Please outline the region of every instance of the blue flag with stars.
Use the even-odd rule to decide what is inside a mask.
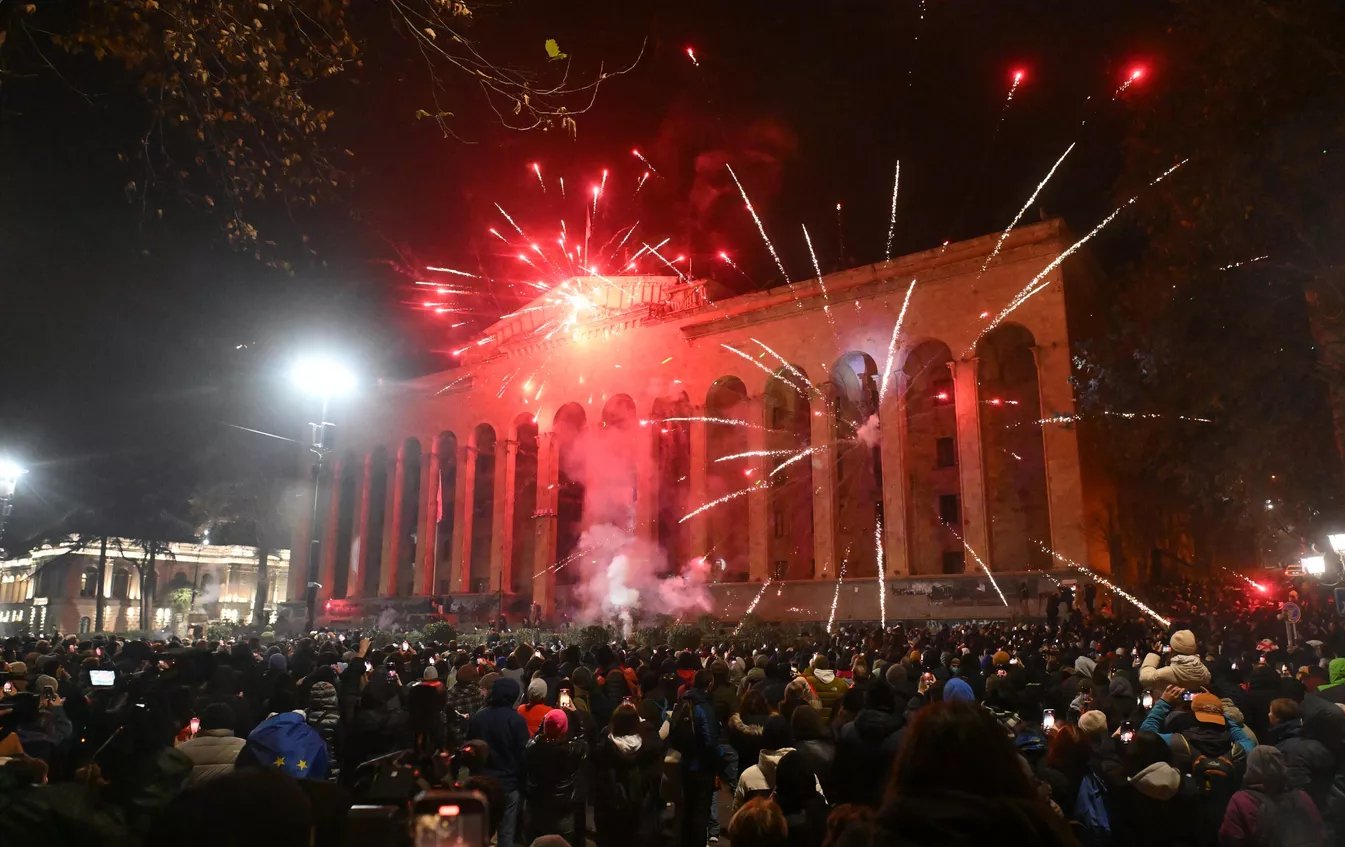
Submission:
[[[245,750],[251,754],[262,767],[281,771],[293,777],[304,779],[326,779],[330,772],[326,745],[319,733],[307,724],[304,715],[294,712],[285,712],[271,716],[260,724],[249,734]]]

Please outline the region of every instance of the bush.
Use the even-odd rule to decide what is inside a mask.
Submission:
[[[370,639],[370,646],[375,649],[380,649],[394,643],[395,639],[393,633],[389,631],[375,628],[363,632],[363,637]]]
[[[585,627],[578,631],[576,641],[583,649],[592,649],[605,644],[609,644],[615,637],[613,631],[607,626],[594,624]]]
[[[220,620],[216,621],[208,622],[205,628],[204,636],[207,641],[225,641],[236,636],[241,628],[240,624],[229,621]]]
[[[424,641],[445,644],[458,639],[458,635],[454,628],[446,621],[437,621],[426,625],[422,631]]]
[[[703,629],[694,624],[684,624],[680,623],[667,627],[667,642],[674,650],[695,649],[700,647],[704,637]]]

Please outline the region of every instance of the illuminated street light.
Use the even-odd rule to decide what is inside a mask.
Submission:
[[[1345,533],[1334,533],[1328,535],[1328,539],[1331,546],[1332,550],[1338,554],[1345,554]]]
[[[310,423],[311,435],[310,451],[314,454],[312,511],[305,597],[306,605],[306,630],[311,631],[314,627],[317,593],[320,587],[318,581],[321,531],[320,522],[320,493],[323,468],[330,449],[327,443],[326,432],[331,423],[327,420],[329,403],[334,398],[352,393],[358,381],[354,371],[337,359],[312,355],[296,361],[290,371],[290,380],[304,393],[321,398],[321,414],[317,422]]]
[[[1326,567],[1325,557],[1321,555],[1312,555],[1301,558],[1301,564],[1305,572],[1311,576],[1321,576],[1325,573]]]

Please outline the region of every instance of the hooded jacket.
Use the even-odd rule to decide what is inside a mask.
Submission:
[[[898,734],[905,722],[902,717],[883,710],[866,708],[857,713],[855,720],[843,727],[838,736],[833,782],[839,796],[829,799],[837,803],[858,803],[873,806],[879,805],[898,746]]]
[[[1262,742],[1278,748],[1283,755],[1287,771],[1288,787],[1295,789],[1302,789],[1321,807],[1326,801],[1336,769],[1335,760],[1329,750],[1318,740],[1304,735],[1302,719],[1296,718],[1274,725],[1266,734]]]
[[[468,740],[479,739],[485,741],[490,751],[483,773],[499,781],[503,790],[507,792],[521,789],[525,768],[524,752],[528,739],[528,731],[524,719],[514,710],[513,705],[519,696],[520,686],[515,680],[505,677],[494,680],[484,708],[471,717],[467,727]]]
[[[1332,659],[1329,663],[1328,668],[1329,683],[1319,686],[1317,693],[1326,699],[1336,703],[1345,703],[1345,657]]]
[[[1282,753],[1274,747],[1261,746],[1249,753],[1242,789],[1234,793],[1229,802],[1219,829],[1219,844],[1231,847],[1246,845],[1278,845],[1283,843],[1283,826],[1304,839],[1292,842],[1325,844],[1325,830],[1318,809],[1305,792],[1295,789],[1285,789],[1287,770]],[[1268,826],[1271,818],[1267,813],[1268,806],[1274,807],[1273,819],[1276,831],[1269,831]]]
[[[614,737],[605,731],[594,749],[594,811],[597,830],[601,833],[633,833],[637,819],[646,808],[651,797],[659,791],[664,748],[656,733],[648,730],[632,735]]]
[[[735,813],[745,803],[754,796],[771,793],[775,787],[776,766],[786,754],[794,752],[794,747],[783,747],[778,749],[762,750],[759,755],[757,764],[750,767],[740,776],[734,795],[734,804],[733,809]]]
[[[575,799],[581,771],[587,756],[587,742],[564,736],[554,739],[539,734],[529,741],[525,749],[526,775],[526,797],[529,814],[553,819],[568,814]]]
[[[829,723],[833,709],[845,694],[849,687],[845,680],[839,678],[834,670],[818,668],[812,668],[803,675],[812,689],[820,703],[819,712],[824,723]]]

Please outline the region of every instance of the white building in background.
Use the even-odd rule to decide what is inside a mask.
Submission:
[[[103,604],[103,631],[116,632],[139,629],[162,630],[171,623],[170,593],[178,588],[196,589],[192,612],[209,620],[248,622],[257,587],[258,565],[256,548],[246,546],[172,543],[156,557],[157,589],[153,621],[141,621],[142,569],[148,557],[141,545],[128,539],[108,537],[107,559],[100,587],[98,576],[100,546],[97,542],[84,546],[65,544],[42,547],[21,558],[0,562],[0,633],[12,634],[24,629],[33,632],[89,633],[94,631],[100,590]],[[265,608],[274,620],[276,605],[288,599],[289,550],[273,551],[268,558],[269,584]]]

